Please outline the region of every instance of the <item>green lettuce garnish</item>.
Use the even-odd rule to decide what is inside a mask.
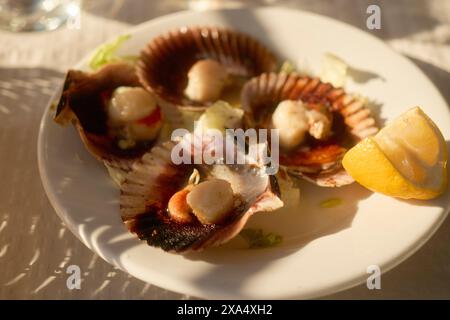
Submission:
[[[271,247],[278,245],[282,242],[282,236],[274,233],[264,233],[262,229],[247,228],[241,231],[240,234],[249,244],[249,249],[257,249]]]
[[[291,61],[288,60],[284,61],[280,68],[280,72],[285,73],[289,73],[296,72],[297,70],[295,64]]]
[[[106,64],[113,62],[120,61],[129,61],[134,63],[137,59],[137,56],[122,56],[120,57],[116,55],[116,53],[123,43],[132,37],[129,35],[122,35],[112,42],[101,45],[95,52],[89,61],[89,65],[91,69],[95,70],[101,67]]]
[[[342,59],[335,55],[331,53],[325,53],[322,58],[322,65],[321,69],[320,78],[322,82],[328,82],[337,88],[345,85],[348,73],[349,66]]]
[[[232,107],[228,102],[219,100],[209,107],[199,118],[196,124],[196,130],[200,130],[215,129],[219,130],[223,132],[228,128],[235,128],[239,127],[243,117],[244,112],[241,108]]]

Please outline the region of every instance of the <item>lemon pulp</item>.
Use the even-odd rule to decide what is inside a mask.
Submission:
[[[395,197],[405,198],[430,199],[436,197],[444,191],[447,185],[447,172],[446,168],[447,158],[447,153],[445,141],[440,131],[430,118],[418,107],[406,112],[384,128],[375,136],[364,140],[347,152],[343,160],[344,167],[355,180],[369,189]]]

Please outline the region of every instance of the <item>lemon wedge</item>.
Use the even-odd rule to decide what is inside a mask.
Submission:
[[[343,166],[356,181],[370,190],[391,196],[406,199],[432,199],[443,193],[447,186],[447,152],[446,143],[442,134],[433,122],[418,106],[405,113],[381,130],[376,136],[367,138],[360,142],[346,153],[343,160]]]

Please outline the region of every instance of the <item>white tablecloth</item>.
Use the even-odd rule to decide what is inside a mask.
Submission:
[[[92,298],[137,299],[183,299],[188,297],[144,283],[109,265],[79,242],[62,224],[49,203],[41,185],[37,168],[36,145],[39,121],[50,95],[61,81],[65,71],[94,47],[132,26],[158,16],[184,9],[201,7],[203,1],[100,0],[87,2],[86,10],[82,12],[81,29],[75,30],[64,27],[52,32],[15,34],[0,31],[0,273],[0,299],[88,299]],[[450,0],[396,0],[382,1],[350,0],[307,0],[291,1],[263,0],[257,1],[244,1],[248,5],[269,5],[273,4],[306,10],[332,17],[366,30],[366,9],[369,4],[378,3],[382,10],[382,30],[370,31],[384,40],[398,51],[408,56],[428,75],[450,103]],[[383,276],[381,290],[369,290],[363,285],[328,297],[337,299],[358,298],[450,298],[450,222],[448,218],[430,241],[411,258]],[[81,290],[67,290],[65,268],[71,264],[80,265],[83,280]],[[209,0],[216,6],[226,1]],[[238,1],[227,1],[227,6],[235,6]]]

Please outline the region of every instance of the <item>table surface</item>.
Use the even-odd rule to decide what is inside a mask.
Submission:
[[[55,213],[44,192],[38,173],[36,147],[39,122],[50,96],[61,82],[67,69],[99,44],[132,26],[156,17],[180,10],[199,8],[204,0],[181,1],[177,0],[153,1],[137,0],[86,1],[81,18],[81,28],[76,30],[63,27],[53,32],[16,34],[0,31],[0,177],[2,181],[0,188],[0,299],[186,299],[195,298],[168,291],[136,279],[105,262],[86,247],[67,230]],[[388,1],[344,0],[301,0],[297,1],[253,0],[245,1],[246,5],[278,5],[310,11],[334,18],[366,30],[366,7],[373,3],[379,4],[382,11],[382,29],[371,32],[417,64],[439,89],[450,105],[450,0],[392,0]],[[393,270],[382,276],[382,290],[368,290],[364,284],[328,297],[332,299],[361,299],[450,298],[450,219],[447,219],[431,240],[413,256]],[[82,281],[80,290],[68,290],[66,268],[72,263],[81,267]],[[210,0],[210,5],[219,6],[226,1]],[[227,1],[226,6],[238,5],[237,1]]]

